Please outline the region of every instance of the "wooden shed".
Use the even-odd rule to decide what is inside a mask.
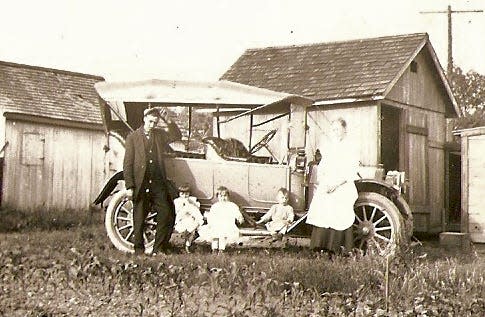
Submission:
[[[454,132],[461,136],[462,174],[462,197],[461,232],[470,234],[470,237],[473,242],[485,243],[485,149],[485,126],[461,130]]]
[[[21,210],[48,209],[87,209],[104,181],[104,152],[105,136],[99,111],[99,100],[93,85],[97,82],[104,81],[102,77],[65,71],[4,62],[0,62],[0,97],[1,197],[2,206]]]
[[[419,232],[436,233],[446,230],[447,216],[447,193],[445,183],[447,149],[447,119],[457,116],[459,110],[447,80],[427,34],[419,33],[348,41],[291,46],[248,49],[230,68],[221,79],[273,90],[302,95],[316,100],[307,117],[308,132],[306,150],[309,157],[325,139],[331,120],[340,117],[345,118],[349,126],[350,136],[360,151],[360,160],[363,166],[383,166],[386,171],[395,170],[404,171],[408,181],[406,196],[414,215],[414,229]],[[247,123],[236,129],[232,127],[225,134],[233,132],[240,135]],[[326,149],[320,149],[323,155]]]

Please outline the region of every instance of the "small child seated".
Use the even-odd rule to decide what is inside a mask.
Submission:
[[[235,222],[242,223],[244,219],[238,206],[229,200],[229,191],[225,186],[220,186],[217,190],[217,195],[218,201],[212,205],[209,211],[205,213],[204,217],[207,219],[207,228],[204,228],[208,237],[211,241],[211,247],[213,252],[219,251],[219,253],[224,251],[228,242],[236,241],[239,237],[239,230]]]
[[[183,234],[185,242],[185,249],[187,253],[190,253],[190,248],[196,237],[197,230],[203,223],[203,217],[199,209],[200,205],[196,197],[190,196],[190,187],[187,183],[179,187],[179,198],[174,199],[175,211],[176,214],[174,230],[179,233]]]
[[[278,204],[274,204],[267,213],[260,218],[261,219],[255,223],[260,224],[266,222],[266,228],[274,237],[285,234],[288,227],[294,220],[295,215],[292,207],[288,203],[289,198],[289,194],[288,190],[284,188],[280,188],[277,193],[276,199]]]

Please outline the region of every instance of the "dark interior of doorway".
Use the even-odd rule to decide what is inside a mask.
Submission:
[[[449,226],[448,230],[453,231],[460,231],[461,213],[461,157],[460,153],[455,153],[451,152],[449,155],[449,164],[448,168],[449,174],[449,213],[448,212],[449,218],[448,220]]]
[[[2,205],[3,199],[2,201],[3,185],[3,178],[4,162],[4,158],[0,158],[0,206]]]
[[[383,105],[381,108],[381,162],[383,165],[385,172],[393,170],[399,170],[400,127],[400,122],[401,110],[397,108]]]

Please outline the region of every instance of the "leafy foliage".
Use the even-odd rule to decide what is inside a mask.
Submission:
[[[0,233],[36,230],[52,230],[67,229],[78,226],[83,226],[102,223],[104,219],[104,213],[99,209],[94,208],[87,210],[83,210],[65,209],[61,210],[57,209],[42,209],[26,211],[22,210],[17,210],[6,207],[2,207],[0,210]]]
[[[460,67],[454,67],[453,72],[450,78],[452,89],[455,97],[462,113],[461,117],[455,120],[455,128],[458,129],[469,128],[481,126],[485,126],[485,76],[473,71],[469,71],[465,74]]]
[[[198,140],[212,135],[212,122],[213,118],[212,114],[200,111],[204,107],[193,107],[191,114],[191,126],[190,137]],[[186,107],[180,107],[176,109],[178,111],[171,111],[171,116],[176,122],[178,126],[182,131],[184,139],[187,139],[189,135],[188,125],[189,121],[189,109]]]
[[[233,248],[221,256],[209,254],[209,246],[199,245],[195,253],[153,257],[134,257],[119,252],[112,247],[100,224],[57,231],[33,231],[0,235],[0,315],[11,316],[482,316],[485,311],[485,268],[482,255],[463,255],[438,248],[415,247],[393,258],[389,264],[389,299],[385,298],[385,258],[359,255],[330,259],[323,254],[316,254],[295,246],[285,250],[266,248]]]

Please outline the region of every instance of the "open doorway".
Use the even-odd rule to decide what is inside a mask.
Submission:
[[[398,108],[382,105],[381,110],[381,162],[383,165],[385,173],[392,170],[399,170],[399,166],[400,130],[400,124],[401,110]]]
[[[2,194],[3,192],[3,179],[4,161],[4,157],[0,158],[0,206],[4,205],[3,204]]]
[[[448,155],[448,226],[447,230],[452,231],[460,231],[461,219],[461,156],[460,152],[449,152]]]

